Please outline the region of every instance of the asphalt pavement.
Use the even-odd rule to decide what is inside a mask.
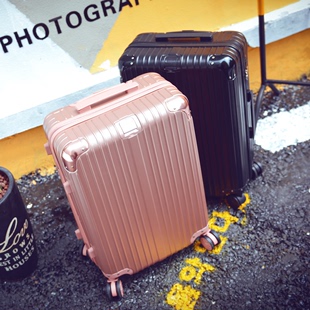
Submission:
[[[255,160],[263,165],[264,169],[263,175],[250,182],[246,189],[247,201],[236,211],[220,201],[207,201],[211,227],[220,234],[221,244],[209,253],[197,243],[134,275],[123,278],[124,296],[120,301],[110,301],[105,294],[106,281],[101,272],[91,261],[81,255],[82,244],[75,236],[76,225],[64,191],[57,172],[48,176],[41,176],[39,171],[24,176],[17,181],[32,223],[38,249],[39,260],[37,268],[29,278],[13,282],[0,280],[0,309],[10,310],[37,309],[61,310],[66,309],[168,309],[205,309],[310,309],[310,210],[310,140],[294,145],[290,145],[274,153],[255,145]],[[275,113],[307,104],[310,100],[310,87],[286,86],[278,98],[271,93],[265,95],[261,111],[261,118],[267,117]]]

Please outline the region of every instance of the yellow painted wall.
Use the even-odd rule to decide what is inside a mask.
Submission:
[[[288,80],[298,80],[303,74],[310,75],[310,29],[309,29],[289,37],[267,45],[266,48],[266,57],[267,79]],[[248,48],[249,66],[250,87],[254,92],[258,91],[261,82],[260,63],[259,48]]]
[[[40,169],[43,174],[54,172],[54,163],[52,157],[47,155],[44,148],[46,140],[42,125],[39,127],[35,128],[13,136],[0,140],[0,165],[11,171],[16,180],[23,175],[34,171]]]

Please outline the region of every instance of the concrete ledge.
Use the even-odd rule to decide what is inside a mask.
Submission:
[[[300,0],[300,1],[269,13],[265,14],[264,18],[265,20],[265,30],[266,44],[268,44],[282,39],[307,29],[310,28],[310,0]],[[227,30],[233,30],[241,32],[246,36],[249,46],[254,47],[259,47],[258,17],[256,17],[251,19],[219,29],[222,31]]]
[[[27,130],[42,125],[44,120],[45,116],[51,112],[75,102],[82,98],[87,96],[101,89],[116,85],[120,82],[120,77],[115,77],[101,83],[65,96],[39,105],[34,107],[0,119],[0,139],[2,139]],[[12,126],[8,126],[8,124],[12,124]]]

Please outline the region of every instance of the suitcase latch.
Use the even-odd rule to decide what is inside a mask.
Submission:
[[[118,131],[122,138],[130,138],[137,135],[142,129],[142,127],[138,118],[136,115],[129,115],[131,116],[127,116],[115,122],[115,127]]]

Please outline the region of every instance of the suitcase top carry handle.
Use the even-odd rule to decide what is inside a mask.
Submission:
[[[97,92],[92,95],[77,102],[73,105],[79,113],[82,113],[102,104],[103,104],[113,99],[115,99],[138,89],[139,84],[136,82],[132,81],[128,81],[128,82],[117,85],[109,89],[102,90],[98,92]]]
[[[156,34],[155,39],[157,42],[182,41],[188,41],[207,42],[211,42],[212,40],[212,34],[211,32],[201,31],[202,32],[196,31],[182,31],[178,32],[169,32],[160,34]]]

